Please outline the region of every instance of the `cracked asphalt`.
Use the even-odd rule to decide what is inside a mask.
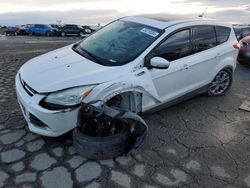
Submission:
[[[58,38],[24,37],[8,38],[0,37],[0,187],[46,187],[50,188],[83,187],[91,188],[100,187],[137,187],[141,188],[168,187],[216,187],[243,188],[250,187],[250,112],[243,111],[238,109],[244,100],[250,100],[250,68],[239,65],[236,70],[234,82],[232,88],[226,96],[216,97],[199,96],[187,101],[153,114],[145,118],[149,128],[149,135],[142,149],[132,156],[124,156],[109,160],[99,161],[91,161],[81,157],[74,150],[70,133],[58,138],[47,138],[29,132],[16,100],[14,85],[14,77],[21,65],[31,58],[52,50],[73,43],[77,38]]]

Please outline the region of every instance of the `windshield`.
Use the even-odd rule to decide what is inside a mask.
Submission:
[[[132,22],[124,21],[120,20],[112,23],[90,36],[84,40],[80,44],[80,48],[84,51],[92,55],[101,62],[101,64],[109,66],[116,66],[125,64],[133,60],[137,57],[162,34],[163,31],[159,29]]]

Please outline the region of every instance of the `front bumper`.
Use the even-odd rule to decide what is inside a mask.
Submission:
[[[16,90],[17,99],[25,119],[31,132],[46,136],[52,137],[56,137],[62,135],[76,127],[77,123],[77,117],[79,108],[57,111],[53,111],[43,108],[39,105],[40,101],[46,96],[39,94],[30,95],[24,88],[20,80],[19,73],[18,73],[15,80]]]

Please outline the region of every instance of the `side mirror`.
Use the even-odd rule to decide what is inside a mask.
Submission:
[[[169,68],[170,64],[171,63],[167,60],[163,58],[159,57],[155,57],[150,60],[150,65],[152,68],[161,69],[165,69]]]

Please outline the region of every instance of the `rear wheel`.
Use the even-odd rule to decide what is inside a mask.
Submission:
[[[66,36],[66,33],[65,32],[61,32],[61,36],[64,37]]]
[[[79,35],[80,37],[84,37],[84,33],[82,32],[80,32]]]
[[[220,96],[225,94],[230,88],[232,84],[233,78],[232,72],[231,71],[227,69],[223,69],[218,73],[210,85],[208,89],[208,95],[211,96]]]
[[[51,36],[50,32],[46,32],[46,36],[49,37]]]

